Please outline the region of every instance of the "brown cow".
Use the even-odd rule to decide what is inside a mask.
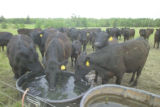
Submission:
[[[50,36],[49,35],[45,44],[45,48],[44,61],[45,68],[46,78],[49,84],[50,90],[54,90],[56,85],[56,77],[57,73],[63,70],[65,70],[66,67],[65,67],[68,61],[68,59],[71,55],[71,44],[69,39],[66,34],[59,32],[57,32],[51,35]]]

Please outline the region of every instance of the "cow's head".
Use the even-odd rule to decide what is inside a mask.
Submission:
[[[108,40],[109,42],[110,36],[109,37],[108,33],[104,32],[99,32],[101,33],[97,33],[97,35],[95,39],[95,44],[94,42],[95,47],[99,49],[104,47],[104,46],[108,45]]]
[[[45,65],[47,65],[45,71],[47,82],[48,80],[49,88],[50,90],[54,90],[56,85],[56,76],[58,72],[65,71],[66,69],[66,65],[67,61],[65,61],[61,63],[60,63],[55,60],[50,60],[52,61],[47,61],[49,62]]]
[[[82,79],[86,81],[88,80],[85,78],[85,74],[86,75],[90,72],[91,68],[90,66],[90,62],[87,57],[86,52],[82,52],[84,53],[81,53],[77,60],[77,62],[75,68],[75,73],[76,81],[80,81]]]

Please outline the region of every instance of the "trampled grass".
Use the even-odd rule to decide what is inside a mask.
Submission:
[[[150,46],[151,47],[149,55],[146,63],[144,67],[141,75],[138,82],[138,86],[134,88],[142,89],[160,95],[160,70],[160,49],[153,49],[153,38],[154,38],[153,34],[152,34],[149,40]],[[0,107],[4,107],[3,103],[5,106],[12,107],[20,107],[20,101],[21,97],[18,91],[14,88],[15,86],[16,81],[13,78],[13,73],[9,64],[6,54],[6,52],[0,52],[0,102]],[[130,79],[132,74],[125,74],[124,79],[123,77],[122,85],[127,86],[129,86],[128,83]],[[6,31],[11,32],[14,34],[18,33],[17,32],[17,29],[13,29],[9,28],[11,29],[0,29],[0,31]],[[138,37],[139,37],[139,32],[138,34],[140,28],[135,28],[136,30],[136,34],[135,38]],[[92,52],[91,46],[89,44],[87,47],[88,53]],[[111,83],[115,83],[115,79],[113,79],[109,82]],[[1,82],[5,82],[6,83],[10,85],[2,84]],[[6,95],[10,96],[10,98],[6,96]],[[105,30],[105,28],[101,28],[104,30]],[[122,39],[121,41],[123,41]]]

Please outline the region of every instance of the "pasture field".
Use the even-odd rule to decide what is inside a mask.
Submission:
[[[4,52],[0,52],[0,107],[21,107],[21,96],[15,87],[16,80],[13,79],[13,73],[11,67],[10,67],[8,59],[6,55],[6,51]],[[153,48],[153,44],[154,32],[149,39],[150,49],[149,55],[146,63],[144,67],[141,75],[139,79],[137,87],[134,88],[136,88],[145,90],[160,95],[160,49],[155,49]],[[123,77],[122,84],[120,85],[129,86],[128,83],[132,75],[133,74],[129,74],[125,73],[124,78]],[[0,29],[0,33],[2,31],[6,31],[10,32],[14,34],[17,34],[17,29],[7,28],[9,29]],[[141,28],[135,28],[136,30],[135,38],[139,36],[139,29]],[[92,52],[91,46],[89,45],[88,44],[87,49],[88,53]],[[111,79],[110,83],[115,83],[115,79]],[[33,26],[26,26],[27,29],[27,27],[29,28]],[[102,28],[103,30],[106,28]],[[122,38],[120,41],[122,42]],[[40,57],[40,54],[39,55]]]

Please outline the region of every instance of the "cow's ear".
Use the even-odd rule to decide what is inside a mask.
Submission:
[[[90,58],[88,57],[86,57],[85,62],[86,63],[84,63],[86,67],[89,67],[90,65]]]

